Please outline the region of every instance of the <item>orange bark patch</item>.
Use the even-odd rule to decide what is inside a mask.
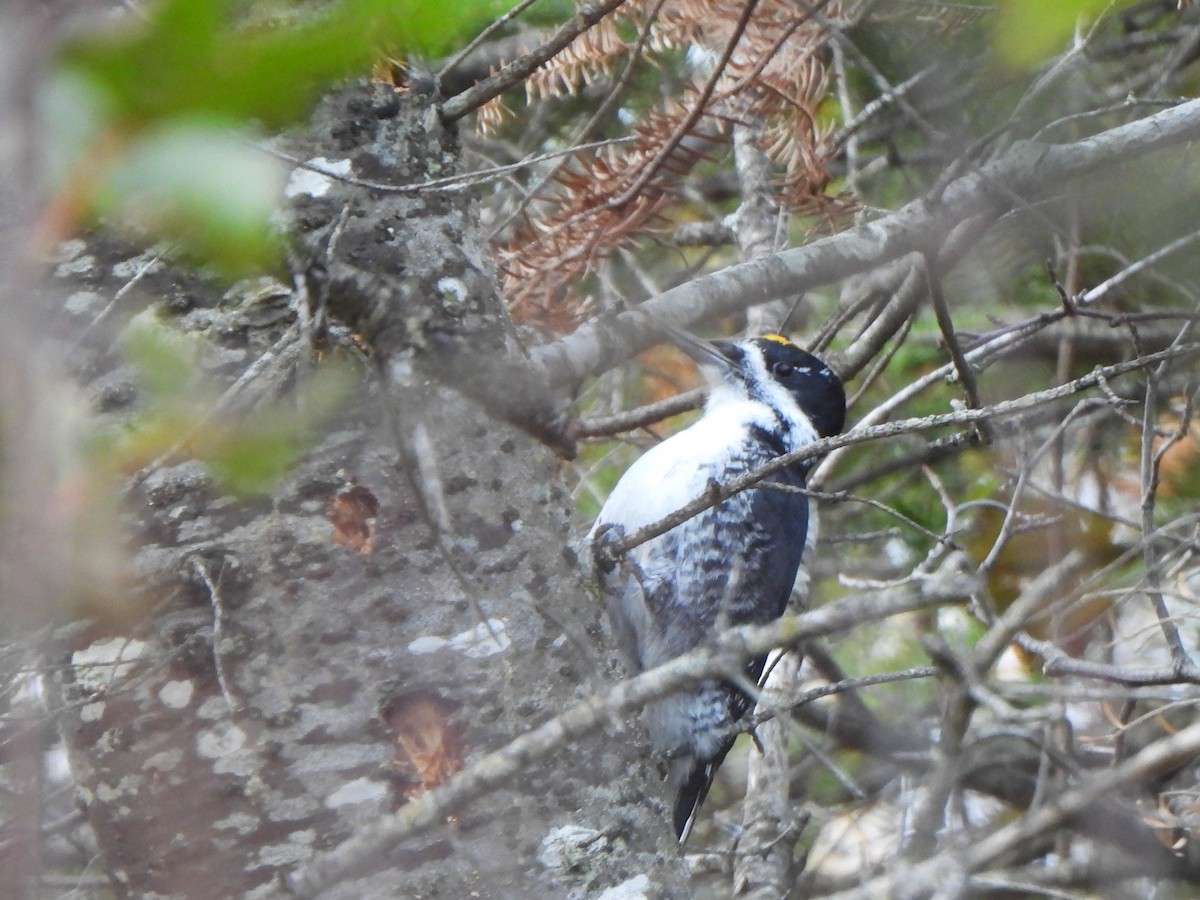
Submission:
[[[381,715],[395,739],[395,751],[389,767],[406,778],[409,783],[404,792],[411,799],[439,785],[463,767],[466,748],[461,725],[450,720],[458,706],[429,692],[394,697],[385,704]]]
[[[333,542],[365,555],[372,554],[375,521],[379,508],[378,500],[370,490],[356,483],[352,478],[348,478],[346,484],[333,499],[328,517],[333,527]]]

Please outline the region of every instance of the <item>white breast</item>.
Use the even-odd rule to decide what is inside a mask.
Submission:
[[[728,460],[749,440],[749,426],[774,424],[769,410],[762,404],[747,400],[718,404],[691,426],[650,449],[631,466],[617,484],[601,511],[595,527],[613,523],[628,532],[660,520],[703,494],[713,479],[720,481]]]

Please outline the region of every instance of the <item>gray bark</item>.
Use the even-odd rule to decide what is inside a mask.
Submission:
[[[585,696],[613,677],[599,610],[573,551],[569,498],[556,479],[554,453],[426,373],[434,370],[466,373],[505,353],[505,329],[471,203],[463,194],[404,194],[328,180],[293,205],[302,288],[272,305],[216,306],[213,288],[162,273],[141,286],[152,298],[186,294],[185,314],[160,309],[160,321],[198,338],[204,367],[230,384],[257,362],[256,376],[239,387],[234,408],[289,395],[287,386],[319,367],[309,341],[334,351],[352,330],[371,348],[358,385],[313,448],[268,498],[254,501],[226,497],[202,464],[179,455],[140,472],[128,488],[128,520],[141,539],[133,557],[150,615],[118,634],[94,634],[62,651],[60,724],[107,869],[124,896],[281,896],[288,877],[423,790]],[[614,721],[607,734],[563,752],[345,877],[323,897],[583,895],[637,878],[647,895],[678,896],[687,884],[637,731]],[[455,140],[418,99],[401,103],[389,88],[359,85],[324,102],[311,132],[281,142],[300,157],[351,161],[354,177],[373,182],[418,182],[455,166]],[[106,348],[90,374],[92,394],[115,422],[138,411],[136,387]],[[379,506],[368,528],[372,552],[336,541],[330,514],[338,500],[368,494]],[[97,238],[76,274],[103,296],[115,288]],[[123,646],[127,664],[84,668],[86,658],[111,658]]]

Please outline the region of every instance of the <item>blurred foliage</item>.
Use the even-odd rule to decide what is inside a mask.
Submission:
[[[191,257],[218,264],[221,269],[231,273],[254,272],[274,260],[279,236],[268,221],[281,196],[285,172],[277,162],[252,148],[247,136],[207,120],[179,116],[147,131],[141,139],[133,143],[97,197],[98,208],[146,232],[175,240]]]
[[[214,386],[205,379],[200,363],[201,344],[193,338],[158,323],[146,313],[127,332],[123,349],[137,370],[149,403],[140,417],[118,441],[104,448],[104,453],[120,471],[136,471],[165,456],[185,454],[205,462],[226,491],[243,496],[268,492],[310,445],[323,422],[343,404],[352,384],[352,374],[337,359],[327,360],[301,383],[292,397],[241,416],[223,412]]]
[[[1013,65],[1029,67],[1041,64],[1047,57],[1066,43],[1077,29],[1085,30],[1101,14],[1133,5],[1134,0],[1069,0],[1001,0],[995,40],[1000,55]]]
[[[373,62],[390,54],[436,56],[463,41],[510,5],[500,0],[445,0],[437,5],[411,0],[344,0],[292,9],[278,3],[235,3],[216,0],[161,0],[141,16],[128,15],[107,30],[86,33],[63,48],[46,104],[56,158],[52,160],[58,197],[42,224],[49,240],[60,238],[83,218],[99,216],[180,242],[184,249],[232,276],[245,274],[277,263],[280,247],[268,220],[278,201],[284,173],[281,164],[252,147],[247,129],[277,129],[300,119],[330,82],[366,72]]]
[[[87,35],[64,49],[60,64],[102,89],[108,99],[113,126],[132,130],[175,116],[204,115],[240,122],[254,118],[267,128],[278,128],[303,115],[321,90],[332,81],[366,71],[378,57],[400,53],[424,56],[442,54],[503,11],[506,5],[495,0],[446,0],[436,5],[413,0],[343,0],[285,24],[244,25],[231,15],[231,3],[212,0],[165,0],[151,8],[145,20],[129,20],[121,30]]]

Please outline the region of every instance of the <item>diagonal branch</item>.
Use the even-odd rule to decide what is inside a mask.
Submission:
[[[1124,763],[1087,779],[1084,783],[966,847],[957,847],[906,870],[867,882],[854,891],[833,895],[843,900],[880,896],[893,896],[902,883],[905,897],[937,896],[937,887],[958,878],[964,873],[974,873],[1002,860],[1031,841],[1049,834],[1055,829],[1067,824],[1076,823],[1086,814],[1129,787],[1189,761],[1200,751],[1200,724],[1194,724],[1170,737],[1156,742]],[[1179,867],[1182,871],[1186,864],[1180,861]]]
[[[452,122],[469,113],[513,87],[524,82],[526,78],[575,39],[623,4],[626,0],[590,0],[579,7],[575,14],[542,46],[503,67],[500,71],[446,101],[441,108],[440,113],[443,122]]]
[[[601,372],[656,343],[667,326],[686,327],[699,320],[740,312],[758,304],[824,285],[942,241],[957,224],[973,216],[997,217],[1015,208],[1023,196],[1060,188],[1063,183],[1200,137],[1200,100],[1194,100],[1072,143],[1046,144],[1030,141],[1018,143],[1005,156],[949,183],[936,199],[921,198],[877,220],[806,245],[735,265],[672,289],[626,312],[589,321],[567,337],[534,350],[534,361],[546,369],[555,384],[568,384]]]
[[[793,646],[814,637],[843,632],[859,625],[946,602],[941,594],[915,591],[884,596],[862,596],[836,602],[817,610],[780,619],[767,625],[742,627],[719,634],[709,647],[695,650],[638,676],[619,683],[600,696],[594,696],[478,760],[437,787],[406,804],[399,811],[368,826],[334,850],[318,856],[290,876],[288,886],[293,896],[316,897],[345,873],[378,856],[404,838],[433,827],[466,802],[490,792],[527,769],[531,763],[602,726],[613,714],[642,707],[648,702],[703,679],[739,671],[745,660],[779,647]]]
[[[923,255],[925,276],[936,320],[970,408],[982,407],[977,380],[954,329],[953,320],[944,294],[942,274],[938,265],[935,252],[929,251]],[[986,422],[976,424],[977,431],[984,443],[991,443],[991,434]]]
[[[630,186],[619,195],[609,200],[607,204],[610,208],[623,206],[642,193],[651,180],[675,151],[685,136],[689,134],[706,108],[710,98],[749,22],[758,0],[747,0],[738,21],[721,57],[705,85],[691,107],[653,158]]]
[[[1170,651],[1174,666],[1181,671],[1195,671],[1195,665],[1187,650],[1164,598],[1160,584],[1160,563],[1156,549],[1154,519],[1160,475],[1160,463],[1167,448],[1186,434],[1190,423],[1186,418],[1181,429],[1163,447],[1156,449],[1156,424],[1158,416],[1159,379],[1165,375],[1168,367],[1165,361],[1156,371],[1149,373],[1146,384],[1140,450],[1141,508],[1143,539],[1143,558],[1146,570],[1147,592]],[[1180,333],[1180,339],[1191,333],[1193,323],[1187,322]]]
[[[1039,658],[1042,664],[1042,673],[1048,678],[1075,676],[1129,686],[1176,685],[1183,683],[1200,684],[1200,668],[1187,659],[1178,660],[1167,666],[1157,667],[1132,667],[1094,661],[1071,656],[1051,641],[1037,639],[1025,632],[1014,635],[1014,642],[1028,653]]]
[[[614,560],[629,550],[668,531],[703,511],[783,470],[842,447],[911,432],[949,426],[958,426],[996,419],[1021,413],[1097,386],[1107,379],[1148,367],[1167,360],[1200,352],[1200,342],[1193,342],[1106,367],[1099,367],[1089,374],[1055,387],[984,407],[959,410],[955,412],[902,420],[868,428],[856,429],[841,435],[816,441],[727,482],[711,485],[701,496],[664,518],[624,535],[615,536],[597,546],[597,552]]]

